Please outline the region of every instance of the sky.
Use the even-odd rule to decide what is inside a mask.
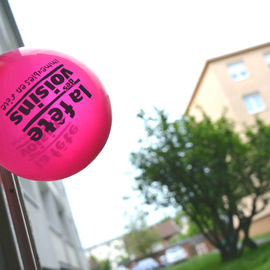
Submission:
[[[50,49],[71,55],[87,65],[100,79],[110,97],[113,117],[112,128],[108,141],[101,153],[87,168],[68,178],[60,180],[64,183],[75,222],[83,247],[86,248],[123,235],[130,216],[135,214],[135,208],[149,211],[148,222],[152,225],[163,218],[174,214],[174,209],[168,208],[155,211],[153,206],[145,206],[139,194],[133,190],[136,170],[129,162],[130,152],[138,150],[138,140],[145,137],[143,125],[136,115],[142,109],[151,116],[154,107],[165,110],[172,120],[178,118],[183,114],[197,82],[206,60],[270,41],[270,30],[269,1],[233,0],[191,0],[187,1],[175,0],[53,0],[9,0],[25,46],[31,48]],[[128,196],[132,198],[127,201],[122,198]]]

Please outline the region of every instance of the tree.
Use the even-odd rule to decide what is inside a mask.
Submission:
[[[92,255],[89,257],[90,267],[93,270],[110,270],[112,269],[110,260],[108,259],[103,260],[99,260],[99,259]]]
[[[253,126],[245,126],[241,134],[236,132],[234,128],[234,123],[223,115],[216,121],[212,121],[204,112],[203,118],[199,123],[192,116],[184,116],[178,120],[170,122],[164,111],[156,110],[157,118],[146,118],[142,110],[138,115],[144,122],[147,135],[146,139],[141,141],[142,145],[139,151],[131,153],[131,162],[139,171],[136,181],[136,188],[141,191],[146,203],[162,206],[173,205],[177,207],[181,206],[186,215],[195,223],[204,235],[220,252],[223,260],[228,260],[240,256],[245,245],[255,249],[255,243],[250,239],[249,230],[253,217],[264,210],[269,200],[270,180],[270,127],[258,119]],[[241,249],[236,248],[241,230],[245,236]],[[248,208],[244,200],[248,196],[251,203]]]
[[[143,257],[147,256],[147,254],[151,253],[151,249],[154,243],[155,244],[159,239],[160,241],[160,234],[155,230],[149,227],[148,226],[146,220],[147,213],[142,211],[138,211],[135,216],[131,217],[129,221],[129,224],[126,226],[128,231],[124,239],[125,241],[126,248],[130,256],[134,255],[137,257]]]
[[[174,219],[176,224],[177,224],[181,231],[170,240],[171,243],[174,243],[179,241],[196,235],[200,233],[200,230],[194,221],[191,220],[190,217],[187,217],[184,211],[180,210],[181,211],[178,211]],[[187,230],[185,230],[185,227],[187,227]]]

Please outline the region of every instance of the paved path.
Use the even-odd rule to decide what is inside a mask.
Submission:
[[[256,244],[261,245],[262,244],[270,241],[270,237],[266,238],[264,238],[255,240]]]

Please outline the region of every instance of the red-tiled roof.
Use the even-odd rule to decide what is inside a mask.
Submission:
[[[159,223],[153,226],[153,229],[157,230],[159,233],[162,239],[166,239],[178,233],[179,233],[179,229],[175,222],[173,220],[169,220],[161,223]]]

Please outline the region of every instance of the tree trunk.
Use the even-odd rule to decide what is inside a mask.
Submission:
[[[249,234],[249,230],[251,222],[251,218],[247,219],[244,219],[242,222],[242,229],[244,234],[244,238],[241,249],[243,249],[245,246],[251,248],[251,249],[255,249],[257,248],[257,244],[250,238]]]
[[[203,231],[201,231],[205,237],[209,240],[209,242],[219,250],[222,260],[223,261],[228,261],[234,259],[235,259],[241,256],[241,251],[239,250],[237,245],[239,237],[239,229],[230,228],[225,231],[228,232],[222,235],[217,232],[218,231],[213,231],[213,230],[206,233]]]
[[[235,259],[239,257],[240,255],[239,250],[238,250],[236,245],[231,245],[233,246],[227,245],[224,246],[219,249],[220,251],[221,256],[222,260],[223,261],[227,261]]]
[[[255,249],[257,248],[257,244],[250,238],[248,237],[250,236],[245,236],[242,246],[245,247],[245,246],[251,248],[251,249]]]

